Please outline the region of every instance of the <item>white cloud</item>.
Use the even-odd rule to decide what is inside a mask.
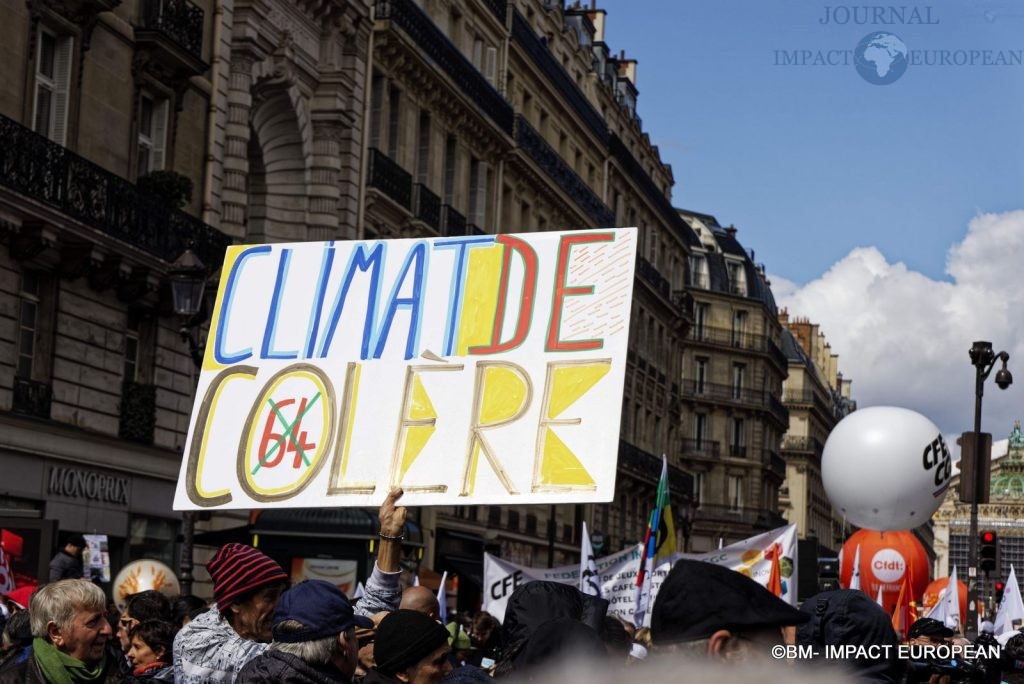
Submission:
[[[817,279],[801,287],[773,289],[780,306],[788,307],[791,316],[804,316],[817,323],[839,357],[840,371],[853,381],[853,394],[859,406],[892,405],[913,409],[931,418],[947,435],[973,429],[974,371],[967,354],[974,340],[991,340],[997,352],[1004,349],[1010,353],[1009,370],[1015,371],[1016,381],[1007,391],[1000,391],[990,377],[985,386],[982,428],[1000,439],[1009,433],[1014,419],[1024,417],[1024,210],[1000,214],[982,214],[971,220],[965,239],[948,249],[946,269],[950,282],[934,280],[899,263],[890,263],[876,247],[856,248]]]

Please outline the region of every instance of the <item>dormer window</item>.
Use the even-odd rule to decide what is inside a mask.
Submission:
[[[689,257],[690,265],[690,286],[701,289],[709,289],[710,286],[707,260],[703,255],[692,255]]]
[[[728,261],[727,266],[731,293],[743,296],[748,295],[745,270],[742,263]]]

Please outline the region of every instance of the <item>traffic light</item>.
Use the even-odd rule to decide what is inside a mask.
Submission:
[[[997,534],[993,531],[985,531],[980,534],[979,556],[980,562],[980,568],[982,572],[989,573],[997,570],[998,562],[998,539]]]
[[[998,607],[1002,600],[1005,587],[1005,583],[1001,581],[996,581],[994,584],[994,593],[995,603]]]

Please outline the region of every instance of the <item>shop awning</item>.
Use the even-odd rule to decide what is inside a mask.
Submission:
[[[261,512],[250,527],[251,534],[274,536],[298,536],[337,539],[375,539],[379,530],[379,518],[375,512],[357,508],[297,508],[295,509],[268,509]],[[413,521],[407,521],[404,530],[404,545],[423,546],[422,529]]]

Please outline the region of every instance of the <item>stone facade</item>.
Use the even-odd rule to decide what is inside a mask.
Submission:
[[[778,313],[782,329],[782,348],[788,360],[789,372],[784,386],[783,400],[789,411],[790,421],[782,442],[781,452],[786,464],[786,481],[780,492],[780,509],[787,520],[797,524],[799,539],[815,537],[823,548],[821,556],[836,556],[852,529],[833,508],[826,495],[821,476],[821,458],[825,442],[836,423],[857,407],[851,396],[852,381],[844,378],[838,370],[838,355],[831,352],[831,348],[818,326],[804,319],[790,318],[787,310]]]

